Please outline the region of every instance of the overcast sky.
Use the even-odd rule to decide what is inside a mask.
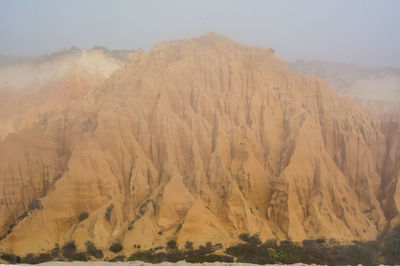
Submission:
[[[15,55],[38,55],[52,52],[72,46],[88,48],[101,44],[112,49],[149,49],[158,41],[184,38],[199,35],[206,32],[215,32],[226,36],[240,43],[274,48],[278,56],[288,60],[302,59],[311,60],[324,60],[370,66],[393,66],[400,67],[400,0],[321,0],[265,1],[205,0],[159,1],[145,0],[141,1],[69,0],[34,0],[28,1],[0,0],[0,54]]]

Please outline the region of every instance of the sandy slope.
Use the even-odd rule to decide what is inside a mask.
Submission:
[[[400,199],[398,130],[391,124],[386,136],[379,121],[368,115],[362,108],[336,93],[318,78],[294,75],[283,60],[276,57],[272,50],[241,45],[221,36],[208,34],[201,37],[158,44],[148,52],[140,51],[130,55],[125,65],[101,80],[78,70],[56,81],[57,85],[52,90],[38,91],[38,101],[26,103],[33,97],[19,98],[13,106],[22,112],[16,117],[3,116],[4,122],[0,124],[0,217],[7,217],[0,221],[0,251],[11,252],[23,256],[29,253],[42,253],[74,240],[78,251],[85,250],[85,241],[90,241],[106,253],[114,242],[122,243],[124,255],[137,251],[136,246],[146,249],[163,246],[173,239],[180,248],[189,240],[197,247],[209,241],[226,247],[238,242],[240,233],[258,234],[263,241],[272,238],[300,241],[311,238],[334,238],[344,240],[372,240],[386,227],[399,222]],[[84,65],[96,66],[110,61],[93,56],[77,62]],[[29,203],[36,198],[41,201],[41,207],[29,209]],[[87,212],[87,219],[79,220],[80,214]]]

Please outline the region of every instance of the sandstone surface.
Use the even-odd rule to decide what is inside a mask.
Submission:
[[[338,94],[319,78],[294,74],[283,60],[276,57],[271,49],[243,46],[217,34],[206,34],[200,37],[160,43],[147,52],[142,50],[130,54],[124,63],[98,51],[81,51],[76,58],[64,59],[73,66],[64,72],[64,62],[45,62],[43,68],[38,67],[12,66],[16,71],[29,72],[28,78],[21,81],[21,74],[1,75],[11,69],[0,69],[0,233],[0,250],[23,254],[40,252],[74,239],[81,250],[88,239],[105,251],[114,242],[122,243],[127,253],[135,250],[133,246],[139,244],[145,249],[165,245],[170,240],[176,240],[180,247],[190,240],[197,246],[209,241],[227,246],[237,242],[239,233],[259,234],[263,240],[274,238],[298,241],[311,238],[333,238],[344,241],[373,239],[385,230],[400,222],[400,138],[399,123],[386,124],[347,98]],[[78,216],[86,211],[90,215],[81,222]],[[33,208],[29,203],[40,200],[40,206]]]

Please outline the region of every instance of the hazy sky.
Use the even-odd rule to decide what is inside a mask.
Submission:
[[[231,38],[236,41],[247,44],[274,48],[278,56],[288,60],[303,59],[317,59],[373,66],[393,66],[400,67],[400,0],[323,0],[263,1],[205,0],[159,1],[145,0],[141,1],[69,0],[34,0],[28,1],[0,0],[0,54],[17,55],[38,55],[73,46],[89,48],[99,44],[114,49],[126,49],[149,48],[158,41],[182,38],[199,35],[205,32],[216,32]]]

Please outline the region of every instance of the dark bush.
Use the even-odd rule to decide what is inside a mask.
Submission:
[[[51,255],[47,253],[41,253],[37,258],[39,262],[37,263],[41,263],[51,261],[52,259]]]
[[[42,263],[54,260],[54,259],[58,258],[59,254],[59,248],[57,243],[54,248],[48,253],[42,253],[37,256],[31,253],[27,254],[22,260],[23,263],[34,264]]]
[[[85,244],[86,246],[88,256],[89,255],[98,259],[103,258],[104,255],[102,250],[96,248],[93,242],[89,241],[88,240]]]
[[[23,258],[22,259],[21,263],[22,261],[22,263],[31,264],[36,264],[41,263],[37,261],[35,255],[31,253],[28,254]]]
[[[119,243],[115,242],[117,243],[113,243],[110,247],[109,250],[113,252],[113,253],[117,253],[123,250],[123,246]]]
[[[34,200],[28,204],[28,208],[29,210],[40,209],[38,210],[43,209],[43,207],[41,201],[37,199]]]
[[[382,254],[384,258],[384,263],[393,265],[396,264],[400,264],[400,225],[393,229],[392,233],[387,236],[384,240],[383,246],[382,249]]]
[[[16,256],[12,254],[6,253],[4,253],[0,255],[0,258],[7,262],[11,263],[15,263],[16,261]]]
[[[110,221],[111,217],[111,213],[114,207],[114,205],[112,204],[106,209],[105,218],[108,220],[106,221]]]
[[[242,233],[244,234],[239,235],[239,239],[252,245],[256,246],[260,244],[261,244],[261,240],[260,240],[258,235],[256,235],[250,236],[250,235],[246,233]]]
[[[22,257],[22,263],[33,264],[37,264],[47,262],[52,260],[53,259],[51,255],[52,254],[47,253],[43,253],[38,256],[33,255],[35,254],[29,253],[31,254],[27,254],[23,259]]]
[[[62,248],[62,253],[64,257],[71,260],[74,259],[74,255],[76,254],[76,246],[74,241],[70,241],[70,242],[65,243],[63,247]]]
[[[280,242],[280,246],[293,246],[294,245],[292,241],[288,240],[284,240]]]
[[[176,249],[177,247],[176,241],[175,240],[171,240],[167,242],[167,249]]]
[[[282,241],[283,245],[278,246],[275,241],[268,241],[262,244],[257,244],[256,238],[252,238],[252,240],[242,244],[238,244],[234,246],[227,248],[225,252],[228,254],[236,257],[238,262],[243,262],[259,264],[265,264],[288,263],[290,264],[298,262],[308,262],[303,256],[303,251],[301,247],[295,245],[289,241]],[[240,237],[246,239],[251,239],[250,237],[246,238]]]
[[[50,254],[52,258],[57,258],[59,256],[60,252],[60,250],[58,244],[56,244],[54,248],[51,250]]]
[[[79,252],[81,253],[76,253],[72,256],[72,260],[75,261],[88,261],[88,257],[86,253],[84,252]]]
[[[282,241],[280,246],[276,249],[278,252],[278,254],[282,254],[282,259],[278,262],[281,262],[285,264],[292,264],[300,262],[309,263],[308,259],[304,256],[304,253],[302,247],[298,246],[290,241]]]
[[[18,222],[24,219],[28,214],[26,211],[24,213],[20,215],[17,219],[17,223]]]
[[[193,243],[189,241],[188,240],[185,244],[185,249],[192,250],[193,248]]]
[[[185,252],[180,250],[174,249],[168,253],[162,252],[155,253],[157,252],[148,251],[138,252],[131,255],[128,260],[131,261],[142,261],[152,263],[160,263],[165,261],[172,262],[177,262],[183,260],[194,262],[213,262],[217,261],[228,262],[233,262],[233,258],[225,255],[207,254],[202,253],[207,249],[202,250],[198,249],[199,250],[189,250]]]
[[[145,253],[150,253],[149,251],[145,251],[143,252],[138,252],[131,254],[131,255],[128,259],[128,261],[138,261],[149,262],[143,259],[143,258],[147,257],[147,254]]]
[[[178,250],[174,250],[171,252],[166,253],[166,259],[164,259],[165,261],[174,262],[174,263],[183,260],[185,258],[185,254],[182,252]]]
[[[88,218],[89,216],[88,212],[82,212],[79,216],[79,222],[80,222]]]
[[[167,254],[163,252],[155,253],[154,253],[150,251],[140,251],[142,252],[137,252],[131,255],[128,259],[128,261],[141,261],[149,263],[160,263],[166,261],[167,261]]]
[[[225,253],[236,257],[238,258],[238,262],[243,262],[256,263],[255,259],[256,259],[257,250],[249,244],[237,244],[237,245],[230,247],[226,249]]]
[[[27,254],[22,260],[23,263],[32,264],[44,263],[45,262],[52,261],[59,258],[60,250],[58,246],[58,244],[56,244],[54,248],[48,253],[42,253],[38,255],[37,256],[31,253]],[[73,241],[72,241],[65,244],[62,249],[65,254],[63,254],[65,259],[72,260],[80,260],[84,261],[82,254],[76,254],[76,247]]]
[[[11,224],[9,227],[11,231],[13,227],[14,228],[16,225],[16,223]]]
[[[211,253],[216,250],[214,246],[213,246],[211,242],[207,242],[205,246],[201,245],[200,245],[198,250],[196,252],[200,254],[207,254]]]

